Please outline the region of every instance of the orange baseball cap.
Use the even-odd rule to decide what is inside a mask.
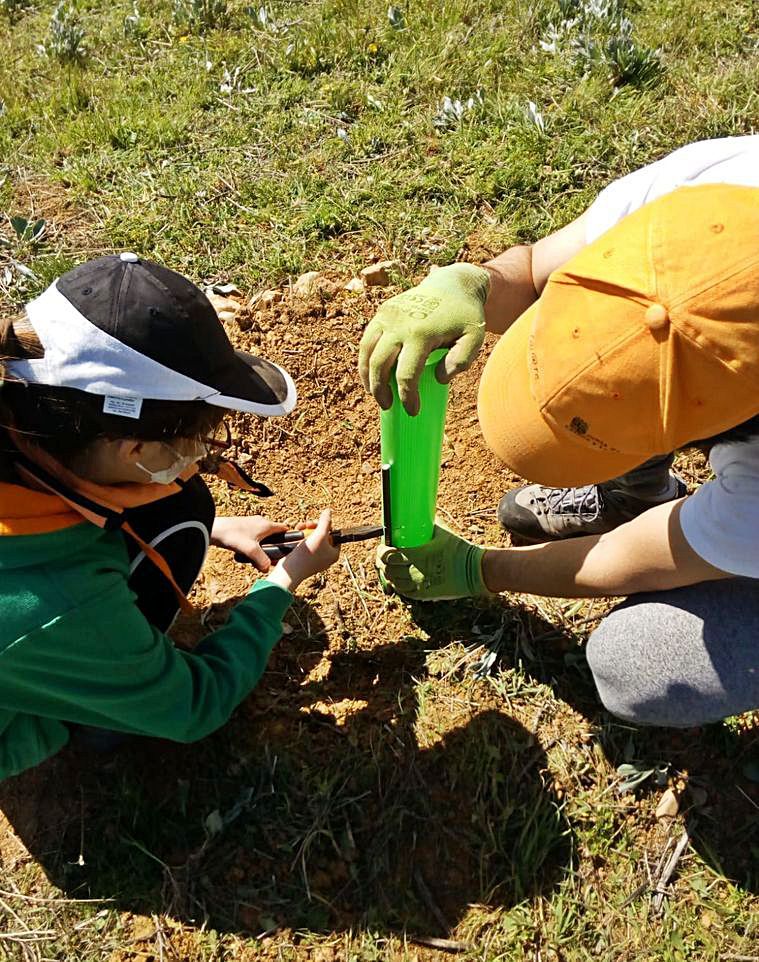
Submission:
[[[604,482],[636,467],[649,458],[730,428],[759,412],[759,188],[722,185],[683,187],[638,209],[550,275],[541,297],[503,335],[488,360],[479,387],[478,409],[482,433],[491,450],[519,476],[554,487]]]

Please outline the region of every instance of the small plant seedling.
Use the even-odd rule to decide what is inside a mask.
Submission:
[[[617,768],[617,773],[623,778],[616,787],[620,794],[632,791],[653,776],[657,786],[662,787],[666,785],[669,772],[669,765],[663,765],[649,767],[640,763],[624,763]]]
[[[38,47],[40,52],[65,64],[81,63],[84,58],[86,51],[84,44],[85,31],[74,6],[66,0],[61,0],[55,8],[49,24],[48,36],[44,43]]]
[[[606,62],[610,68],[612,84],[617,87],[627,84],[639,87],[650,87],[657,81],[663,70],[658,52],[646,47],[637,46],[629,36],[611,38],[607,43],[604,52]]]
[[[524,111],[527,122],[542,134],[545,134],[545,121],[542,112],[538,109],[536,104],[532,101],[528,101],[527,106]]]
[[[35,243],[41,240],[46,228],[46,223],[44,219],[39,219],[31,221],[24,217],[20,216],[13,216],[8,219],[20,243]]]
[[[124,17],[123,27],[125,39],[139,41],[145,38],[146,34],[145,24],[140,12],[137,0],[133,0],[132,7],[132,12]]]
[[[224,24],[228,18],[228,7],[227,0],[174,0],[172,13],[174,24],[178,27],[183,28],[196,29],[202,32],[213,29]]]
[[[440,107],[433,118],[433,126],[441,133],[456,129],[462,122],[466,115],[474,113],[483,106],[483,98],[481,90],[477,90],[474,94],[464,101],[458,98],[453,99],[449,96],[444,97]]]
[[[395,31],[400,31],[406,28],[405,19],[403,11],[398,7],[393,5],[389,5],[387,14],[390,25]]]
[[[560,17],[548,23],[538,46],[547,53],[580,65],[585,73],[604,70],[615,88],[628,84],[643,88],[652,86],[663,72],[659,51],[637,44],[633,39],[633,24],[624,12],[624,5],[618,0],[558,0]]]

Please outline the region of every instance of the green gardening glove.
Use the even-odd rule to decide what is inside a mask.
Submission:
[[[489,292],[489,271],[471,264],[457,263],[433,271],[417,286],[390,298],[382,304],[366,328],[360,344],[359,365],[362,382],[383,409],[387,410],[393,403],[389,380],[397,359],[396,375],[401,403],[410,415],[417,415],[420,406],[418,382],[428,356],[437,348],[448,347],[449,351],[435,369],[438,382],[447,383],[457,374],[467,369],[477,356],[485,336],[484,306]]]
[[[381,544],[376,551],[376,565],[382,583],[388,585],[402,595],[417,600],[445,600],[490,594],[484,582],[482,574],[482,560],[486,549],[473,544],[459,537],[440,523],[436,523],[431,541],[426,544],[412,548],[400,548]]]

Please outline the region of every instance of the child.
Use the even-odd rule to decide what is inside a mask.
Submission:
[[[333,564],[340,552],[330,543],[330,513],[323,511],[315,531],[253,587],[224,627],[208,636],[192,653],[177,650],[165,634],[202,566],[209,543],[247,554],[264,573],[271,567],[258,541],[286,527],[259,517],[214,519],[214,503],[198,472],[198,461],[227,447],[230,438],[222,420],[225,408],[275,417],[292,411],[297,394],[290,376],[275,364],[234,350],[206,296],[188,280],[165,268],[126,253],[90,261],[65,274],[27,307],[27,315],[0,324],[0,779],[38,764],[68,743],[71,727],[86,726],[190,742],[218,729],[259,680],[298,583]],[[266,494],[266,489],[243,477],[243,487]],[[223,461],[220,475],[230,480],[237,472]]]

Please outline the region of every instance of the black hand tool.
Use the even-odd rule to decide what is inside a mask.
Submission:
[[[291,531],[275,534],[262,539],[260,543],[264,551],[271,560],[278,560],[291,552],[302,541],[312,533],[312,528],[305,531]],[[382,537],[384,531],[383,526],[362,525],[338,529],[334,529],[331,533],[331,540],[336,545],[351,543]],[[238,552],[234,556],[235,561],[243,563],[253,563],[248,556]]]

